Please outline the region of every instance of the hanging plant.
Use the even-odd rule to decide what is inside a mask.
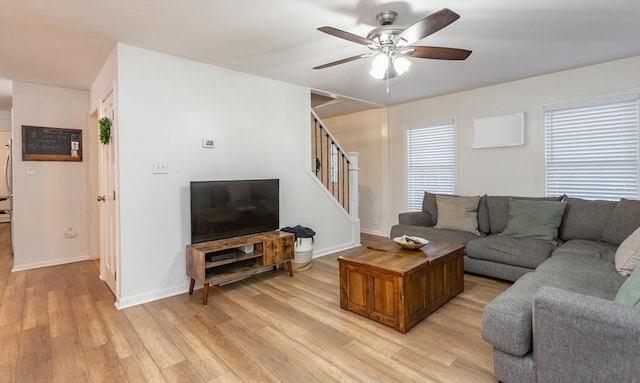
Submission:
[[[105,145],[109,143],[109,141],[111,133],[111,121],[108,117],[104,117],[99,120],[99,130],[100,128],[99,138],[100,142]]]

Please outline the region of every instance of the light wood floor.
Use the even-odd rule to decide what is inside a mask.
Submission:
[[[279,382],[493,382],[491,347],[480,338],[482,307],[509,286],[505,283],[473,276],[465,275],[465,291],[404,335],[370,320],[340,309],[339,298],[337,254],[314,259],[312,268],[291,278],[282,269],[222,287],[211,287],[208,306],[201,305],[202,290],[197,290],[192,297],[185,294],[118,311],[113,307],[114,299],[107,287],[98,278],[98,261],[89,261],[12,273],[12,257],[9,250],[9,224],[0,224],[0,382]],[[375,242],[376,237],[363,235],[363,243]]]

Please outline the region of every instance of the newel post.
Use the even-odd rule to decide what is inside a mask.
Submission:
[[[360,245],[360,230],[359,207],[359,170],[360,170],[358,162],[359,152],[348,152],[350,161],[349,166],[349,213],[354,223],[353,228],[353,235],[354,245]]]

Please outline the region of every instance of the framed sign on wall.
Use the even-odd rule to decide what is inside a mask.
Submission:
[[[524,113],[515,113],[513,114],[473,119],[473,131],[472,148],[489,148],[513,146],[519,146],[524,145]]]
[[[22,125],[22,161],[73,161],[78,162],[82,161],[82,130],[32,126]]]

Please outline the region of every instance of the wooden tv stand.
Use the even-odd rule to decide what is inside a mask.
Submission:
[[[186,250],[186,270],[190,280],[189,296],[193,294],[195,281],[203,283],[203,305],[207,304],[209,284],[217,285],[244,278],[254,274],[262,268],[271,266],[275,267],[280,264],[286,264],[289,275],[293,276],[291,261],[294,257],[294,235],[290,233],[273,231],[187,245]],[[254,245],[254,252],[244,253],[237,250],[248,245]],[[211,257],[225,258],[235,250],[235,256],[225,259],[210,261]]]

